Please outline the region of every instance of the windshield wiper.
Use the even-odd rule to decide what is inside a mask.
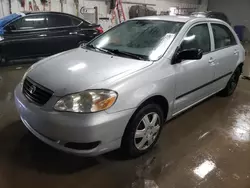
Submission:
[[[107,53],[111,55],[116,55],[114,53],[108,50],[101,48],[99,48],[93,45],[94,44],[90,44],[86,46],[96,50],[106,53]]]
[[[111,49],[99,48],[93,45],[94,44],[90,44],[86,46],[96,50],[106,53],[107,53],[111,55],[118,55],[116,54],[124,55],[130,57],[134,59],[143,60],[144,60],[146,59],[142,57],[142,56],[128,52],[122,51],[118,51],[120,50],[114,49],[115,50]]]
[[[134,59],[143,60],[145,60],[145,58],[144,58],[140,55],[134,54],[129,52],[121,51],[120,51],[116,49],[112,50],[113,49],[104,49],[110,51],[115,54],[125,55],[126,56],[130,57]]]

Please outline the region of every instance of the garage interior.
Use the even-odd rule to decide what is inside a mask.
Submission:
[[[246,50],[246,59],[243,73],[236,91],[230,98],[221,98],[217,96],[213,96],[170,121],[164,126],[160,139],[156,147],[150,152],[140,157],[133,159],[124,158],[117,150],[97,157],[90,158],[75,156],[58,151],[43,143],[29,133],[21,121],[16,109],[14,101],[14,90],[28,68],[39,60],[22,60],[14,61],[0,67],[0,188],[7,188],[51,188],[81,188],[164,188],[200,187],[221,188],[246,188],[250,186],[250,82],[248,78],[250,74],[249,32],[250,26],[250,4],[249,0],[163,0],[122,0],[126,20],[130,18],[129,11],[132,6],[142,6],[147,8],[158,15],[166,14],[187,15],[193,12],[202,11],[214,11],[226,13],[233,27],[238,26],[242,28],[240,35],[242,43]],[[72,0],[54,0],[44,6],[39,0],[32,1],[32,10],[30,10],[28,0],[23,8],[19,0],[0,0],[0,18],[11,13],[23,11],[35,11],[33,6],[35,1],[41,11],[62,11],[99,24],[106,30],[114,26],[110,9],[110,0],[79,0],[77,4]]]

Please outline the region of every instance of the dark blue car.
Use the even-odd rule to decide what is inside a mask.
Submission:
[[[99,25],[93,24],[72,15],[56,12],[23,12],[25,13],[13,14],[0,19],[0,64],[2,64],[9,60],[25,58],[42,57],[51,55],[67,50],[78,47],[80,43],[85,43],[91,40],[103,32],[102,28]]]

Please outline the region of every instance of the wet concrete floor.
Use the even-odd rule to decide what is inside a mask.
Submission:
[[[72,156],[55,150],[44,144],[29,133],[21,122],[15,109],[13,97],[13,89],[20,80],[25,71],[29,65],[0,67],[0,188],[84,188],[180,188],[184,187],[221,188],[228,188],[235,187],[239,188],[250,187],[250,81],[241,79],[237,90],[233,96],[228,98],[212,97],[196,107],[188,111],[166,124],[163,131],[159,142],[156,148],[148,154],[133,160],[124,159],[117,151],[113,152],[94,158],[87,158]]]

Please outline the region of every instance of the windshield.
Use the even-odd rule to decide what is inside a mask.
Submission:
[[[108,31],[87,45],[87,47],[91,47],[97,49],[100,51],[112,52],[114,54],[122,56],[122,55],[127,56],[131,55],[131,57],[140,57],[146,60],[154,61],[159,59],[165,52],[173,40],[176,35],[185,23],[156,20],[131,20],[119,25],[116,27]]]

